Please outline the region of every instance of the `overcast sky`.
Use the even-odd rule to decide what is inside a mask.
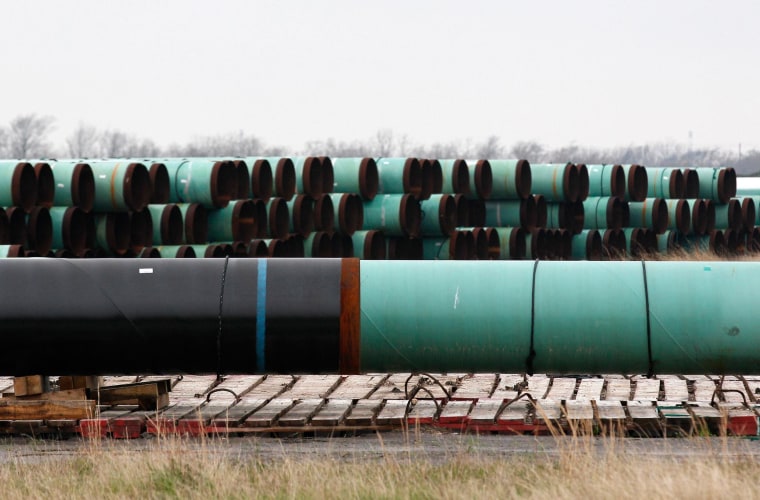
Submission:
[[[653,141],[674,141],[695,146],[760,149],[760,1],[641,0],[637,1],[311,1],[48,1],[5,1],[0,8],[0,69],[0,125],[18,114],[33,112],[56,117],[60,141],[80,120],[101,128],[119,128],[165,145],[198,136],[242,130],[258,136],[268,143],[298,148],[311,138],[366,139],[379,129],[389,128],[420,143],[483,138],[495,133],[507,145],[519,140],[536,140],[552,147],[573,143],[603,147]]]

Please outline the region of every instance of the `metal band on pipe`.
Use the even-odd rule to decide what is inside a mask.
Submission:
[[[645,260],[641,260],[642,265],[644,289],[646,316],[647,345],[648,355],[648,368],[647,377],[650,378],[654,376],[654,364],[652,355],[651,329],[649,299],[646,266]]]
[[[531,311],[530,334],[530,348],[528,357],[526,359],[526,373],[529,375],[533,375],[533,361],[536,355],[534,347],[535,311],[535,300],[536,276],[539,259],[535,259],[532,274],[531,299]]]

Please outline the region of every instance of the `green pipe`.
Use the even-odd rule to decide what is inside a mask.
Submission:
[[[681,199],[666,199],[665,201],[668,211],[668,229],[677,231],[683,234],[687,234],[690,230],[691,226],[691,208],[687,200]]]
[[[526,254],[526,231],[520,227],[494,227],[499,239],[500,245],[499,260],[519,260],[525,258]]]
[[[95,184],[95,195],[93,207],[97,212],[130,211],[139,211],[143,209],[149,204],[151,194],[150,175],[144,164],[125,160],[99,160],[97,161],[88,161],[93,173]]]
[[[309,195],[297,195],[287,202],[288,211],[290,215],[289,220],[289,229],[290,233],[298,234],[304,237],[308,236],[314,229],[314,199]]]
[[[755,216],[753,226],[760,226],[760,195],[751,195],[747,196],[741,196],[737,198],[743,203],[745,199],[751,199],[755,207]]]
[[[311,258],[309,257],[319,258],[332,257],[332,246],[329,234],[323,231],[316,231],[311,233],[305,238],[303,239],[304,257]]]
[[[209,209],[226,207],[237,192],[237,174],[234,164],[227,160],[212,160],[204,158],[194,158],[190,159],[168,160],[163,162],[169,173],[171,188],[170,203],[198,203]]]
[[[10,245],[0,245],[0,258],[6,258],[25,257],[25,252],[23,246],[16,244]]]
[[[681,235],[678,231],[672,230],[668,230],[663,233],[657,235],[658,252],[662,254],[670,254],[681,248]]]
[[[614,164],[593,164],[587,166],[589,177],[589,197],[615,197],[624,198],[626,189],[626,179],[625,174],[621,165]]]
[[[422,191],[422,168],[418,158],[379,158],[375,160],[378,172],[379,179],[378,194],[403,194],[407,193],[419,197]]]
[[[584,217],[583,226],[586,229],[617,229],[622,227],[624,222],[624,211],[622,207],[623,203],[621,199],[616,197],[605,197],[591,196],[582,202],[583,204]]]
[[[51,207],[49,211],[52,223],[52,247],[58,249],[67,249],[77,256],[82,254],[87,244],[87,226],[86,213],[77,207]]]
[[[737,230],[741,228],[743,224],[741,206],[737,199],[730,199],[726,204],[715,204],[715,229],[730,229]]]
[[[493,186],[491,194],[492,199],[510,200],[524,199],[530,196],[532,187],[532,171],[530,163],[526,160],[510,160],[493,159],[489,160],[491,168],[493,181]]]
[[[594,229],[585,229],[572,237],[571,257],[576,260],[601,260],[602,254],[602,239],[598,230]]]
[[[163,245],[156,247],[159,251],[162,258],[195,258],[196,256],[195,250],[189,245]]]
[[[260,198],[268,198],[271,196],[281,197],[288,201],[292,199],[296,192],[296,176],[293,162],[290,158],[284,157],[246,157],[246,161],[253,165],[252,178],[252,183],[255,182],[257,173],[256,167],[260,164],[261,172],[260,178],[266,183],[258,188]],[[266,161],[266,166],[260,163]],[[256,189],[254,189],[254,196],[256,193]]]
[[[208,241],[208,212],[203,206],[197,203],[179,203],[177,205],[181,211],[183,222],[183,236],[182,243],[189,244],[200,244]]]
[[[148,207],[153,223],[153,233],[152,240],[154,245],[179,245],[183,239],[183,217],[181,209],[175,204],[150,204]]]
[[[493,190],[493,175],[489,160],[483,159],[478,160],[468,160],[469,180],[470,192],[465,194],[470,201],[476,199],[485,200],[490,198]]]
[[[752,290],[760,279],[760,264],[749,262],[437,262],[368,262],[361,263],[361,370],[367,372],[420,371],[448,372],[607,373],[756,373],[758,364],[756,321],[753,295],[741,291]]]
[[[212,210],[208,211],[208,237],[210,241],[218,242],[229,241],[250,241],[256,234],[258,221],[254,220],[255,206],[251,200],[237,200],[220,209]]]
[[[364,214],[363,210],[362,197],[353,193],[331,193],[329,196],[334,207],[334,220],[333,225],[336,231],[350,236],[358,229],[362,229]]]
[[[699,197],[705,199],[709,199],[719,203],[726,203],[736,195],[737,185],[736,173],[734,169],[730,167],[722,168],[699,168],[693,169],[697,172],[699,180]]]
[[[474,239],[471,231],[463,230],[456,230],[450,237],[440,238],[422,238],[423,260],[465,260],[473,258],[474,254]]]
[[[131,233],[131,227],[129,214],[125,212],[111,212],[95,215],[96,231],[96,245],[105,251],[110,255],[122,255],[126,253],[129,248]]]
[[[377,165],[373,158],[331,158],[334,175],[334,193],[356,193],[366,200],[371,200],[376,196],[379,186],[379,177]]]
[[[33,165],[27,162],[11,161],[0,161],[0,205],[5,206],[19,206],[23,208],[25,212],[29,212],[35,204],[37,197],[37,183]]]
[[[646,169],[643,165],[631,164],[629,165],[622,165],[626,181],[625,201],[629,201],[642,202],[648,197],[648,187],[649,183]]]
[[[443,177],[442,182],[442,193],[447,194],[457,194],[468,195],[471,193],[470,178],[470,170],[465,159],[443,159],[439,161]]]
[[[631,227],[643,227],[652,229],[657,235],[663,232],[667,229],[669,222],[669,218],[668,207],[663,198],[648,198],[641,202],[630,202],[629,207],[630,219],[629,223]]]
[[[266,204],[266,236],[269,238],[279,239],[287,237],[289,229],[292,224],[292,222],[288,208],[288,204],[283,198],[275,197],[270,199]],[[258,224],[264,224],[264,221],[259,221]]]
[[[356,256],[362,259],[382,260],[386,259],[387,252],[385,239],[382,231],[372,230],[356,231],[351,235]]]
[[[557,228],[566,229],[572,232],[572,234],[578,234],[584,228],[585,214],[585,210],[583,202],[566,202],[562,203],[547,203],[547,219],[546,228]]]
[[[49,161],[54,177],[54,206],[78,206],[84,211],[88,213],[92,210],[94,204],[95,192],[95,182],[93,173],[90,164],[73,161]]]
[[[423,236],[450,236],[455,230],[457,226],[456,211],[456,204],[452,195],[446,194],[432,194],[429,198],[420,202],[420,206],[422,217],[420,228],[420,234]]]
[[[301,194],[308,194],[315,198],[322,195],[324,192],[323,163],[319,157],[293,157],[292,159],[295,170],[297,192]]]
[[[364,201],[364,220],[363,229],[375,229],[382,230],[386,236],[403,236],[414,237],[420,235],[421,213],[420,205],[411,194],[383,194],[370,201]]]
[[[679,199],[684,197],[685,187],[683,174],[679,168],[664,168],[660,167],[652,168],[646,168],[648,183],[648,197],[656,197],[668,199]]]
[[[578,201],[580,190],[578,175],[578,170],[570,163],[564,164],[535,164],[531,167],[532,181],[532,190],[534,194],[540,194],[544,196],[548,202]]]
[[[538,215],[535,197],[529,196],[528,198],[517,200],[493,200],[485,201],[485,225],[496,227],[510,227],[521,226],[527,228],[538,227],[537,220]]]

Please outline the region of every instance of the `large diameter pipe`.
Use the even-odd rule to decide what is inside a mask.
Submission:
[[[538,215],[535,197],[531,196],[518,200],[491,200],[485,201],[485,225],[496,227],[509,227],[520,226],[526,228],[531,228],[540,226],[537,219]]]
[[[314,230],[332,233],[334,229],[335,217],[335,209],[330,194],[326,193],[316,197],[314,201]]]
[[[465,159],[443,159],[438,161],[440,162],[443,177],[442,184],[442,193],[447,194],[457,194],[468,195],[471,193],[470,178],[470,170]]]
[[[274,184],[274,179],[271,165],[267,159],[261,158],[253,159],[250,169],[250,192],[249,197],[261,199],[267,201],[273,194]]]
[[[676,230],[682,234],[688,234],[691,227],[691,208],[687,200],[681,199],[666,199],[665,202],[668,209],[668,229]]]
[[[743,227],[747,232],[751,232],[755,225],[756,224],[758,211],[756,202],[751,196],[738,199],[741,204]]]
[[[182,203],[177,205],[180,209],[183,219],[183,237],[182,242],[186,244],[202,244],[208,240],[208,212],[203,206],[197,203]]]
[[[48,209],[42,206],[34,206],[26,216],[26,239],[24,245],[27,250],[33,251],[42,256],[47,255],[52,248],[53,234],[53,222]]]
[[[624,198],[626,190],[626,175],[621,165],[615,164],[592,164],[587,166],[589,177],[589,196],[594,197],[613,197]]]
[[[129,214],[125,212],[112,212],[108,213],[95,215],[96,229],[96,245],[112,255],[123,255],[129,248],[131,227]]]
[[[252,183],[256,182],[261,174],[261,183],[258,187],[252,184],[252,188],[254,196],[258,190],[259,198],[267,198],[271,196],[283,197],[286,201],[290,201],[296,193],[296,176],[295,169],[292,159],[285,157],[249,157],[245,159],[253,166],[252,179]],[[269,171],[270,179],[273,174],[271,190],[267,196],[266,192],[271,188],[267,185],[266,168],[263,161],[269,166]],[[259,175],[256,169],[257,164],[261,170]]]
[[[573,234],[578,234],[584,229],[585,212],[583,202],[566,202],[562,203],[547,203],[547,210],[548,218],[546,228],[556,228],[567,229]]]
[[[67,249],[77,256],[82,255],[87,245],[87,216],[84,211],[78,207],[52,207],[49,209],[52,225],[52,248],[59,249]]]
[[[237,200],[220,209],[212,210],[208,212],[208,236],[210,241],[250,241],[256,235],[258,221],[254,220],[255,206],[251,200]]]
[[[160,162],[146,162],[150,165],[148,168],[150,183],[150,204],[154,204],[163,205],[168,204],[171,196],[171,182],[169,176],[168,170],[165,164]]]
[[[531,165],[526,159],[515,160],[489,159],[492,173],[493,185],[490,199],[511,200],[524,199],[532,194],[533,180]],[[534,190],[535,192],[542,193],[542,191]],[[543,181],[543,176],[539,178]],[[540,185],[536,187],[544,187]]]
[[[731,199],[723,204],[715,204],[715,229],[728,229],[739,230],[743,225],[742,210],[741,205],[737,199]]]
[[[499,260],[520,260],[526,257],[526,244],[525,229],[518,227],[495,227],[494,230],[498,233],[500,245]]]
[[[324,193],[324,183],[322,163],[320,157],[292,157],[295,170],[296,178],[296,186],[298,194],[307,194],[316,198]]]
[[[572,236],[572,250],[571,254],[573,259],[578,260],[601,260],[603,255],[602,237],[597,229],[586,229]]]
[[[55,190],[55,182],[51,167],[48,162],[37,162],[34,166],[34,170],[36,181],[36,204],[50,209],[54,205]]]
[[[671,254],[681,249],[681,233],[673,230],[668,230],[663,233],[657,235],[658,252],[662,254]]]
[[[547,202],[562,202],[567,201],[574,202],[578,200],[580,195],[579,176],[579,172],[571,162],[564,164],[535,164],[531,167],[532,181],[532,189],[533,193],[542,195],[546,198]]]
[[[737,178],[735,170],[729,166],[722,168],[697,168],[695,169],[699,177],[699,197],[725,204],[737,194]]]
[[[651,167],[646,169],[648,181],[648,197],[656,197],[668,199],[677,199],[684,198],[685,191],[684,178],[683,174],[680,169],[676,168]]]
[[[95,197],[95,181],[93,171],[89,164],[85,163],[70,161],[56,161],[51,163],[55,183],[54,202],[54,206],[77,206],[88,213],[93,209]]]
[[[388,237],[386,240],[386,248],[387,258],[391,260],[422,260],[424,256],[423,239],[414,237]]]
[[[160,251],[161,258],[196,258],[196,254],[192,247],[188,245],[163,245],[156,247]]]
[[[699,175],[695,169],[687,168],[683,168],[682,172],[684,180],[684,198],[689,199],[694,199],[699,197]]]
[[[450,236],[455,230],[457,226],[456,213],[456,203],[453,196],[446,194],[432,194],[428,199],[420,202],[420,206],[422,217],[420,228],[420,234],[423,236]]]
[[[648,198],[641,202],[629,202],[630,219],[629,223],[631,227],[644,227],[652,229],[656,234],[660,234],[668,228],[669,218],[668,207],[664,199],[660,198]]]
[[[607,259],[619,259],[625,257],[626,253],[627,241],[626,235],[622,229],[608,229],[603,232],[602,237],[603,251]]]
[[[151,204],[147,206],[153,222],[153,233],[152,242],[156,245],[178,245],[182,243],[183,237],[183,219],[181,209],[175,204]]]
[[[28,213],[36,203],[37,195],[37,181],[35,175],[34,167],[29,162],[7,161],[0,161],[0,205],[5,206],[18,206]]]
[[[616,197],[600,197],[592,196],[583,201],[584,217],[584,228],[589,229],[618,229],[629,223],[627,214],[627,203],[620,198]]]
[[[421,220],[421,211],[418,201],[410,194],[383,194],[370,201],[364,201],[364,222],[363,229],[376,229],[383,230],[384,234],[391,236],[415,237],[419,235]]]
[[[95,190],[94,209],[99,212],[114,211],[139,211],[144,209],[149,203],[151,195],[151,189],[149,172],[144,164],[136,162],[107,160],[89,162],[93,172],[95,183]]]
[[[265,235],[269,238],[279,239],[286,238],[289,232],[291,222],[290,217],[290,213],[288,209],[288,204],[283,198],[277,197],[269,199],[266,205],[266,231]],[[264,224],[263,219],[258,224]]]
[[[419,158],[422,176],[422,181],[420,193],[418,199],[419,201],[426,200],[435,192],[440,193],[440,189],[436,190],[437,187],[442,187],[442,173],[440,163],[436,160]]]
[[[423,256],[425,260],[467,260],[473,258],[475,253],[475,246],[474,237],[471,231],[463,230],[461,231],[457,230],[450,237],[426,238],[422,239],[423,249]]]
[[[422,168],[418,158],[377,158],[376,162],[379,178],[378,194],[411,194],[419,199],[422,192]]]
[[[139,256],[145,247],[152,247],[153,239],[153,232],[154,222],[150,210],[146,208],[140,211],[129,212],[130,226],[130,249],[135,255]]]
[[[2,244],[0,247],[0,258],[19,258],[25,256],[25,251],[23,245],[15,244],[7,245],[9,244]]]
[[[377,260],[386,260],[386,244],[384,236],[381,231],[373,230],[362,230],[360,231],[355,231],[352,235],[353,244],[355,256],[362,259]]]
[[[490,162],[484,158],[479,160],[468,160],[468,164],[470,179],[470,193],[467,195],[469,199],[478,199],[485,200],[490,198],[493,190],[493,175]]]
[[[379,188],[379,177],[377,165],[373,158],[331,158],[334,175],[334,187],[333,191],[337,193],[356,193],[366,200],[372,200],[376,195]]]
[[[202,158],[168,161],[164,162],[169,172],[171,184],[171,196],[170,201],[174,203],[198,203],[209,209],[218,208],[225,208],[234,197],[237,190],[237,178],[234,164],[230,161],[224,160],[211,160]]]
[[[337,207],[334,214],[335,218],[334,223],[334,228],[338,231],[349,236],[362,227],[364,215],[362,199],[359,195],[352,193],[331,193],[330,196],[334,207]]]
[[[648,177],[646,169],[643,165],[631,164],[622,166],[627,180],[626,184],[627,186],[625,197],[626,201],[642,202],[648,197]]]
[[[298,234],[305,238],[314,230],[314,201],[312,197],[308,195],[297,195],[287,202],[288,209],[290,214],[289,221],[289,229],[291,233]]]

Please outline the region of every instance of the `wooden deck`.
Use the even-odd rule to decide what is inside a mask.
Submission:
[[[145,411],[134,405],[99,405],[91,418],[80,420],[54,419],[0,420],[0,432],[44,435],[49,433],[120,438],[136,438],[146,434],[174,434],[194,436],[220,433],[274,435],[306,434],[337,435],[425,426],[441,427],[462,432],[565,434],[581,432],[630,434],[647,436],[684,435],[708,432],[716,434],[758,435],[760,376],[725,377],[723,388],[731,390],[712,399],[718,377],[699,375],[665,376],[650,380],[642,376],[564,377],[539,374],[527,378],[514,374],[434,374],[430,377],[400,373],[345,376],[329,375],[276,375],[230,376],[218,381],[215,376],[105,377],[105,386],[168,378],[172,388],[167,406],[159,411]],[[0,387],[13,386],[13,379],[1,377]],[[519,394],[531,395],[515,399]]]

